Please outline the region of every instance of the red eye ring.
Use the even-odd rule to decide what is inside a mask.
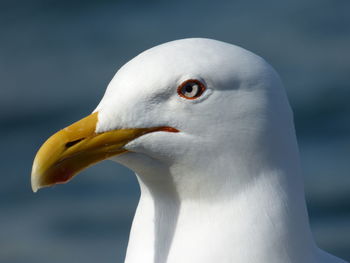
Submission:
[[[204,84],[200,81],[195,79],[191,79],[184,81],[177,89],[178,95],[181,97],[191,100],[193,100],[198,98],[202,95],[206,88]]]

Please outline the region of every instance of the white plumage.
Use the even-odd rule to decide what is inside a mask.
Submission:
[[[179,132],[152,132],[132,140],[124,148],[129,151],[111,158],[136,172],[141,188],[141,197],[133,223],[125,263],[132,263],[334,263],[339,263],[343,261],[319,249],[314,242],[309,225],[300,166],[298,149],[293,122],[293,115],[278,75],[263,59],[239,47],[210,39],[185,39],[167,43],[143,52],[120,69],[109,85],[105,95],[96,110],[98,114],[97,133],[126,128],[175,127]],[[196,80],[205,87],[202,94],[192,100],[179,95],[178,87],[188,80]],[[190,87],[189,94],[194,91]]]

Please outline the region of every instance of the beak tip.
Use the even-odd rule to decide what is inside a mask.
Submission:
[[[31,174],[31,187],[33,192],[35,193],[42,187],[39,181],[40,177],[37,171],[37,168],[36,161],[34,161]]]
[[[32,175],[34,174],[32,172],[31,179],[31,187],[33,192],[36,193],[40,188],[38,181],[36,180],[36,176]]]
[[[33,185],[32,188],[33,193],[37,193],[37,192],[39,188],[35,188]]]

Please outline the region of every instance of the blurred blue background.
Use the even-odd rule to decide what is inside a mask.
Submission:
[[[31,1],[0,1],[0,109],[1,171],[0,198],[0,263],[122,262],[127,244],[128,233],[139,195],[138,185],[131,171],[109,161],[104,162],[85,171],[67,185],[45,189],[36,194],[31,193],[30,178],[32,160],[41,143],[54,132],[91,112],[100,100],[109,81],[120,66],[142,51],[160,43],[185,37],[208,37],[240,45],[264,57],[278,70],[285,84],[295,115],[296,126],[304,171],[308,205],[312,229],[319,246],[350,261],[350,85],[350,0],[270,1],[187,1],[183,0],[161,1],[106,1],[35,0]]]

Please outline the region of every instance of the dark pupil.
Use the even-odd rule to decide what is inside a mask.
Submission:
[[[185,90],[187,93],[191,93],[193,91],[193,87],[191,85],[187,85],[185,88]]]

